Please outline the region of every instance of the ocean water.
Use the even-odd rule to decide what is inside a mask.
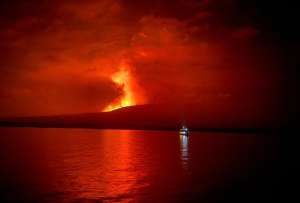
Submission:
[[[274,135],[252,134],[216,133],[192,132],[189,137],[182,137],[175,131],[102,130],[68,129],[7,128],[0,128],[0,202],[7,202],[147,202],[268,202],[276,198],[281,179],[280,169],[280,137]]]

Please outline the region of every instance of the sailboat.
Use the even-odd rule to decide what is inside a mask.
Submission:
[[[184,136],[188,136],[189,135],[189,131],[187,127],[183,125],[181,129],[180,130],[179,134]]]

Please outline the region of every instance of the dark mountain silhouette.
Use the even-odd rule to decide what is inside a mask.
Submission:
[[[192,103],[183,105],[175,104],[157,104],[139,105],[130,107],[126,107],[110,112],[90,113],[63,115],[47,116],[25,117],[0,119],[0,126],[7,126],[30,127],[83,128],[114,129],[138,129],[161,130],[172,130],[179,129],[181,125],[186,124],[191,130],[245,131],[256,130],[277,130],[284,127],[286,122],[283,114],[278,111],[273,111],[272,108],[262,108],[258,111],[251,103],[238,105],[233,105],[223,102],[219,105],[214,104],[214,108],[208,108],[210,104],[204,105],[202,101],[202,106],[196,103]]]

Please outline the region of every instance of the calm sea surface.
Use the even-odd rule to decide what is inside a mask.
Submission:
[[[257,202],[257,200],[267,200],[274,197],[280,178],[279,168],[280,162],[279,137],[269,135],[192,132],[189,138],[179,136],[178,132],[166,131],[101,130],[70,129],[0,128],[0,202],[131,202],[223,202],[227,201],[248,202]]]

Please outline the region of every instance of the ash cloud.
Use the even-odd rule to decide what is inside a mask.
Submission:
[[[250,1],[221,0],[223,1],[205,0],[201,1],[193,0],[160,1],[108,0],[71,1],[67,0],[57,1],[44,0],[37,3],[33,1],[1,1],[0,34],[1,39],[0,48],[2,53],[0,65],[0,104],[1,116],[12,115],[28,115],[74,113],[93,111],[99,111],[121,95],[120,89],[112,83],[110,76],[118,70],[119,64],[125,60],[129,63],[137,88],[145,97],[144,103],[175,102],[179,97],[188,102],[200,101],[204,99],[213,100],[226,97],[234,98],[234,102],[241,102],[245,96],[263,103],[276,101],[280,96],[282,77],[277,58],[277,47],[268,40],[269,32],[263,29],[264,24],[257,20],[257,11]],[[270,104],[275,108],[277,104]]]

